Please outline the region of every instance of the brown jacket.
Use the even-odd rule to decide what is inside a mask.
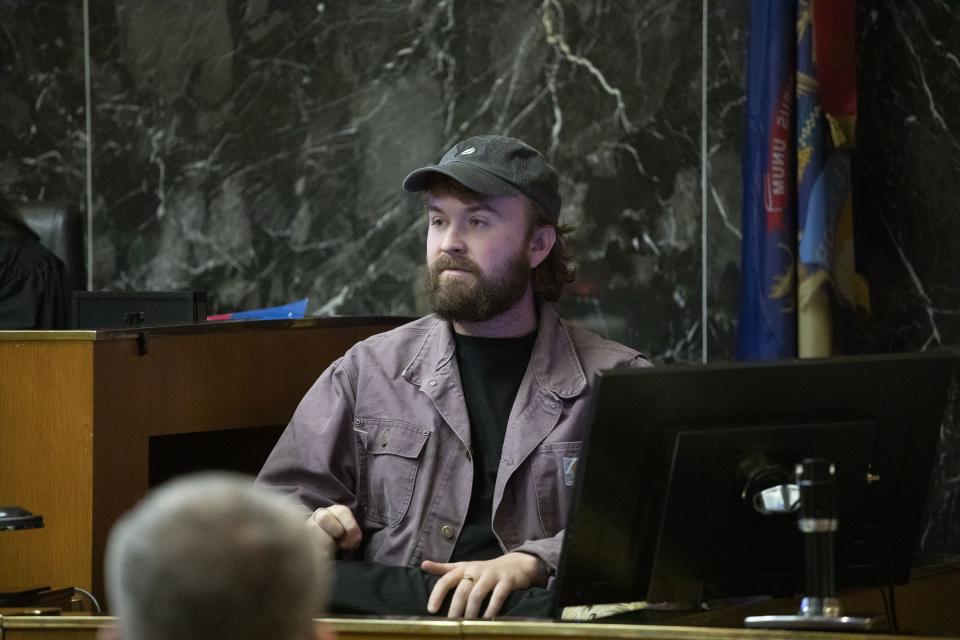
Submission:
[[[261,472],[257,481],[296,496],[310,511],[337,503],[350,507],[363,531],[362,559],[397,566],[417,566],[423,560],[448,561],[466,516],[471,494],[473,469],[470,451],[470,427],[455,354],[452,326],[435,316],[429,316],[356,344],[322,374],[305,396]],[[537,339],[508,421],[494,493],[492,528],[504,551],[525,551],[543,559],[551,573],[556,570],[581,442],[589,418],[588,401],[594,374],[605,367],[650,365],[639,352],[599,337],[559,318],[550,306],[543,303]]]

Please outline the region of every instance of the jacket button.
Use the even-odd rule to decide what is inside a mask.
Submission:
[[[440,527],[440,533],[442,537],[448,540],[452,539],[454,536],[454,530],[452,526],[447,524],[445,524]]]

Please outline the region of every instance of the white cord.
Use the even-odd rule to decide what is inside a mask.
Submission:
[[[96,598],[89,592],[83,589],[78,587],[74,587],[74,591],[79,593],[87,597],[92,603],[95,609],[95,613],[99,614],[103,612]]]

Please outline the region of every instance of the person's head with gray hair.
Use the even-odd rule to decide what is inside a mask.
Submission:
[[[119,632],[124,640],[263,640],[305,640],[319,633],[311,620],[324,608],[330,579],[323,551],[305,526],[302,512],[284,498],[253,486],[252,478],[227,473],[203,473],[174,480],[149,495],[117,523],[108,540],[106,555],[106,586],[112,612],[120,618]]]

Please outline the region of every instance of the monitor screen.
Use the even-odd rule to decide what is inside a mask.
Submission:
[[[885,583],[890,572],[897,583],[907,581],[919,532],[943,412],[956,357],[948,353],[922,353],[754,363],[727,363],[610,370],[599,374],[593,422],[581,459],[558,577],[558,605],[646,601],[697,602],[709,598],[748,595],[791,595],[803,592],[803,544],[795,512],[777,510],[777,496],[787,496],[796,464],[806,457],[824,457],[835,464],[837,476],[836,574],[839,588]]]

